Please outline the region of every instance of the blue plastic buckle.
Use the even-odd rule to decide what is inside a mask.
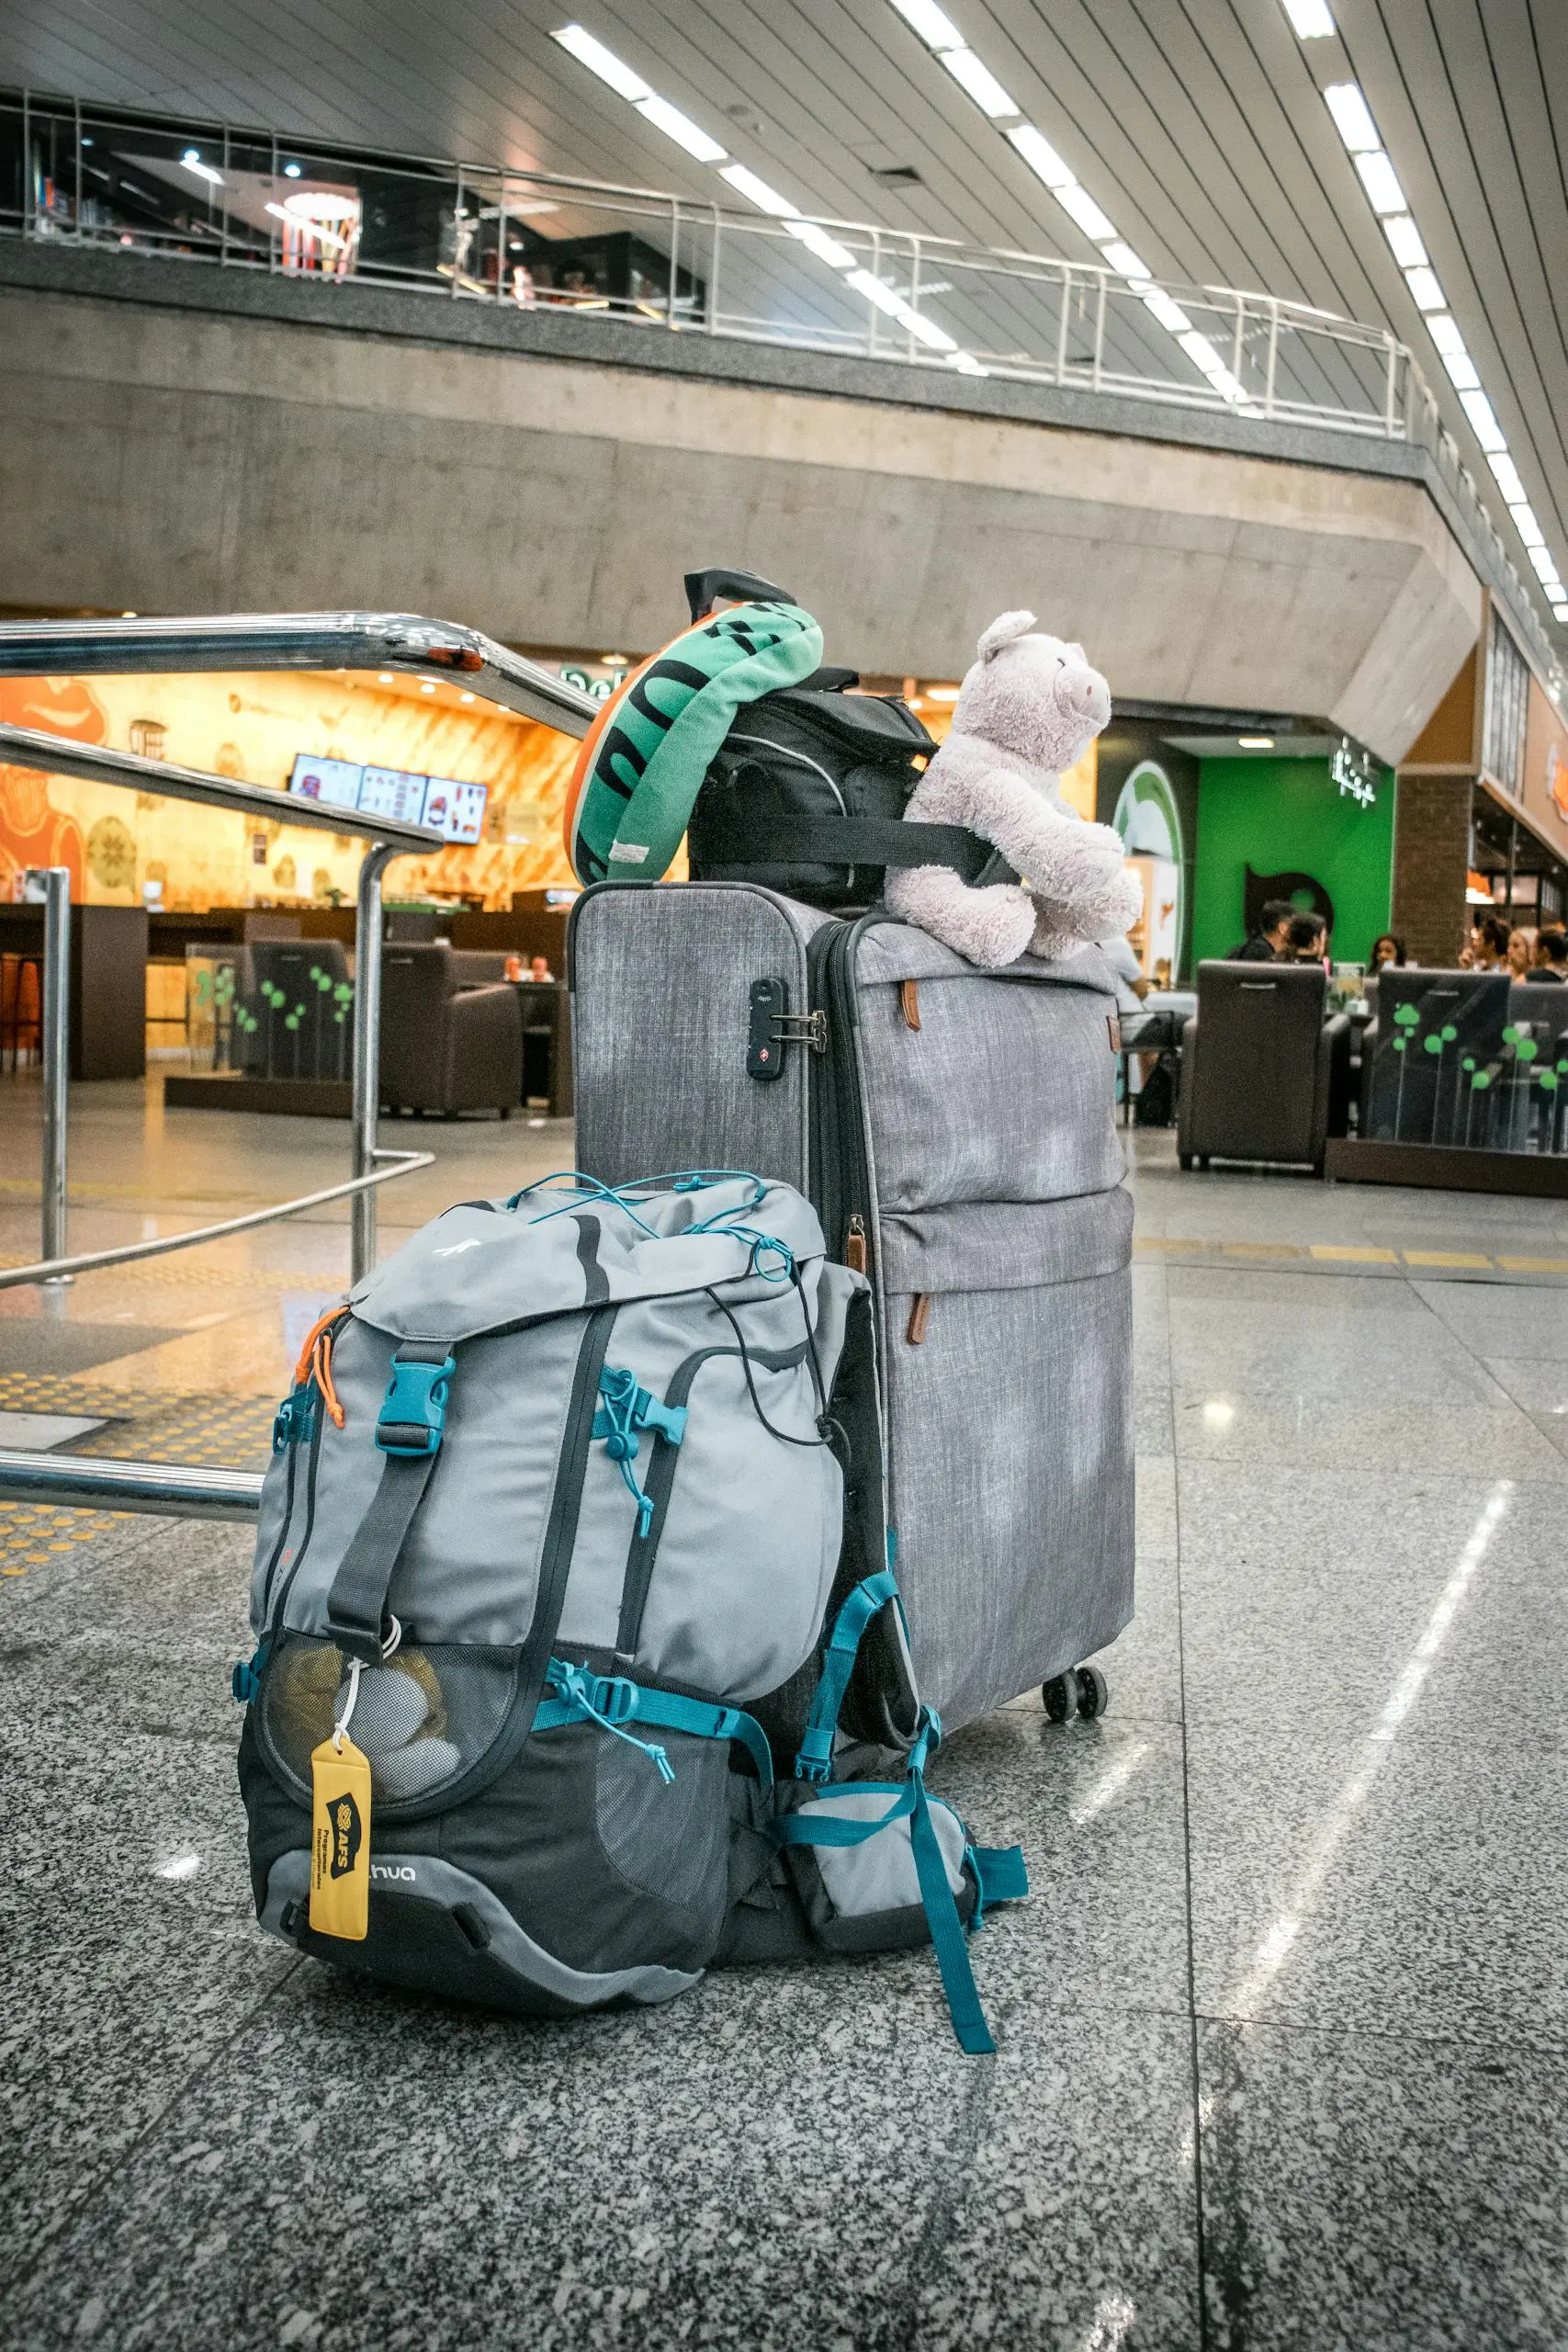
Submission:
[[[604,1404],[595,1414],[592,1437],[604,1442],[611,1458],[623,1462],[637,1459],[639,1451],[638,1431],[649,1428],[662,1434],[670,1444],[678,1446],[682,1441],[687,1418],[686,1408],[667,1408],[638,1385],[630,1369],[608,1367],[600,1374],[599,1389]]]
[[[441,1444],[455,1358],[449,1354],[440,1365],[393,1359],[392,1374],[376,1429],[376,1442],[380,1450],[391,1454],[416,1458],[434,1453]]]
[[[237,1663],[233,1668],[231,1680],[231,1695],[237,1702],[248,1704],[255,1702],[261,1691],[261,1676],[266,1662],[266,1647],[265,1644],[259,1646],[250,1660]]]
[[[815,1783],[826,1782],[831,1779],[831,1750],[835,1726],[809,1727],[795,1761],[795,1778]]]
[[[275,1419],[272,1435],[273,1453],[279,1453],[310,1437],[314,1418],[315,1392],[311,1386],[306,1385],[292,1390],[280,1403]]]

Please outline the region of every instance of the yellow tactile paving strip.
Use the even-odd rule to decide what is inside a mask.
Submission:
[[[1568,1256],[1556,1257],[1321,1243],[1292,1244],[1269,1241],[1238,1241],[1192,1238],[1137,1237],[1134,1244],[1134,1257],[1157,1257],[1210,1261],[1251,1261],[1260,1265],[1280,1263],[1381,1267],[1427,1273],[1471,1272],[1538,1278],[1568,1277]]]
[[[106,1426],[81,1440],[71,1449],[83,1454],[247,1469],[265,1467],[276,1400],[270,1396],[206,1396],[152,1390],[131,1400],[124,1391],[87,1379],[17,1373],[0,1375],[0,1408],[106,1419]],[[124,1515],[96,1510],[66,1509],[0,1498],[0,1577],[19,1577],[101,1536]]]

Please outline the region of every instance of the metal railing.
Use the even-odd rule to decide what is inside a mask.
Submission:
[[[276,131],[150,116],[28,91],[0,94],[0,233],[70,246],[153,254],[331,286],[354,280],[438,299],[629,322],[648,329],[764,343],[1042,385],[1414,446],[1425,450],[1472,534],[1489,581],[1554,694],[1563,679],[1558,652],[1414,356],[1389,331],[1253,290],[1130,279],[1108,266],[819,216],[776,220],[662,192],[486,164],[296,141]]]
[[[275,822],[355,835],[367,842],[357,884],[352,1084],[353,1173],[347,1181],[216,1224],[74,1257],[64,1254],[68,1090],[69,876],[65,868],[49,872],[44,1005],[45,1133],[41,1260],[0,1272],[0,1287],[63,1283],[91,1270],[187,1249],[347,1197],[352,1202],[351,1278],[356,1283],[376,1262],[376,1190],[383,1183],[433,1164],[433,1153],[383,1150],[378,1144],[382,876],[399,854],[440,852],[446,837],[427,829],[105,748],[83,746],[39,730],[0,724],[0,763],[194,801]],[[416,616],[348,612],[335,614],[0,624],[0,676],[392,668],[432,677],[460,675],[475,695],[581,738],[599,707],[592,698],[477,631]],[[47,1501],[242,1520],[254,1516],[261,1480],[245,1474],[0,1451],[0,1491]]]

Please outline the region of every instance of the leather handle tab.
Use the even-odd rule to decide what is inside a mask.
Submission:
[[[921,1293],[916,1295],[913,1302],[907,1329],[907,1340],[909,1345],[921,1345],[926,1338],[931,1303],[931,1295]]]
[[[921,1027],[917,978],[906,978],[900,985],[900,1004],[905,1023],[911,1031],[919,1032]]]

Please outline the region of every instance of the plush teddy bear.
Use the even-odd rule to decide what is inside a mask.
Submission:
[[[976,965],[999,969],[1028,951],[1043,957],[1058,956],[1085,943],[1124,933],[1143,908],[1140,886],[1123,866],[1123,844],[1113,828],[1084,821],[1059,797],[1059,772],[1077,760],[1109,720],[1111,702],[1106,682],[1088,662],[1081,647],[1036,631],[1034,614],[1005,613],[983,633],[955,706],[951,730],[919,782],[904,813],[910,821],[963,825],[994,845],[1024,881],[980,888],[967,885],[952,869],[933,865],[887,872],[886,903],[897,917],[926,930]]]

